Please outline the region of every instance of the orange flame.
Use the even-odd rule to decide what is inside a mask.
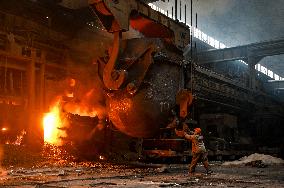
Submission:
[[[61,138],[66,136],[64,131],[60,130],[60,128],[64,126],[64,123],[61,118],[60,107],[60,101],[59,99],[51,109],[49,113],[46,113],[43,119],[44,137],[44,141],[51,144],[58,145],[62,145],[62,141]]]
[[[98,116],[98,109],[90,106],[83,102],[79,103],[71,102],[61,102],[61,99],[58,99],[56,103],[50,108],[50,112],[46,113],[43,119],[44,137],[44,141],[50,144],[56,145],[59,146],[63,144],[62,139],[62,138],[66,137],[66,132],[61,128],[68,126],[67,117],[66,119],[63,112],[62,114],[62,110],[69,113],[76,114],[81,116],[85,116],[94,117]]]
[[[86,116],[95,117],[99,114],[98,113],[94,108],[89,108],[91,107],[86,106],[83,104],[71,103],[69,103],[64,105],[64,109],[65,111],[70,113],[75,114],[82,116]]]
[[[63,107],[65,111],[70,113],[75,114],[82,116],[87,116],[94,117],[98,116],[98,108],[93,107],[95,106],[90,105],[90,99],[94,93],[94,89],[89,90],[84,96],[82,101],[80,103],[70,102],[64,105],[64,107]]]

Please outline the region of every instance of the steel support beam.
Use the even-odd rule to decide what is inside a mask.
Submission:
[[[257,89],[256,88],[256,71],[254,66],[256,65],[259,60],[258,58],[253,57],[249,56],[251,57],[248,57],[248,65],[249,69],[248,67],[249,83],[249,88],[253,90]]]
[[[284,80],[272,80],[274,81],[269,81],[263,84],[265,85],[265,86],[271,89],[275,90],[276,89],[281,89],[279,90],[284,89]]]
[[[258,61],[253,61],[253,65],[257,64],[259,60],[267,56],[270,56],[284,54],[284,39],[280,39],[280,40],[271,41],[258,43],[249,44],[249,45],[240,46],[229,48],[220,49],[204,51],[197,54],[197,63],[200,64],[212,63],[229,61],[238,60],[243,60],[248,61],[249,58],[252,58]]]
[[[36,51],[35,49],[31,49],[31,60],[27,65],[28,87],[28,107],[27,116],[28,120],[27,131],[27,141],[31,149],[35,150],[39,150],[41,146],[43,143],[43,130],[41,120],[42,117],[38,103],[39,102],[38,97],[42,98],[41,97],[36,95],[36,91],[40,91],[40,95],[44,93],[41,92],[43,92],[42,87],[38,90],[37,90],[36,86],[38,86],[37,82],[36,61]],[[40,71],[39,70],[40,76],[45,76],[44,75],[44,67],[41,66]],[[45,63],[45,59],[41,58],[40,63],[41,64]],[[44,78],[40,77],[40,82],[42,82]],[[43,83],[39,83],[39,86],[41,87]]]

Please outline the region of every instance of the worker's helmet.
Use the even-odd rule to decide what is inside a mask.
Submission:
[[[201,129],[199,128],[195,128],[194,131],[195,133],[200,134],[201,133]]]

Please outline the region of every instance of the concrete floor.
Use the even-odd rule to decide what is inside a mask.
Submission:
[[[0,187],[4,186],[13,187],[137,187],[190,187],[188,186],[201,187],[284,187],[284,170],[283,166],[271,166],[264,168],[256,168],[244,166],[242,167],[233,167],[223,166],[218,162],[211,162],[214,173],[210,175],[206,175],[202,166],[197,166],[197,175],[190,177],[187,173],[187,164],[155,165],[138,163],[130,165],[116,165],[105,162],[81,162],[79,163],[66,163],[59,165],[45,163],[42,167],[30,167],[26,168],[18,167],[10,167],[3,171],[0,180]]]
[[[264,168],[259,168],[248,166],[225,166],[220,162],[216,162],[210,161],[211,166],[214,173],[210,175],[205,175],[205,170],[200,164],[196,170],[197,174],[189,177],[187,164],[156,164],[132,162],[110,162],[102,160],[98,161],[79,161],[75,159],[70,155],[64,151],[56,148],[38,153],[31,152],[22,147],[6,145],[2,147],[3,151],[1,160],[2,166],[0,169],[0,187],[97,187],[184,187],[284,187],[284,165],[272,166],[268,166]]]

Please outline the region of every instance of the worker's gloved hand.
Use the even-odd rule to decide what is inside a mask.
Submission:
[[[183,130],[179,130],[175,129],[175,131],[176,135],[180,137],[184,137],[184,131]]]

